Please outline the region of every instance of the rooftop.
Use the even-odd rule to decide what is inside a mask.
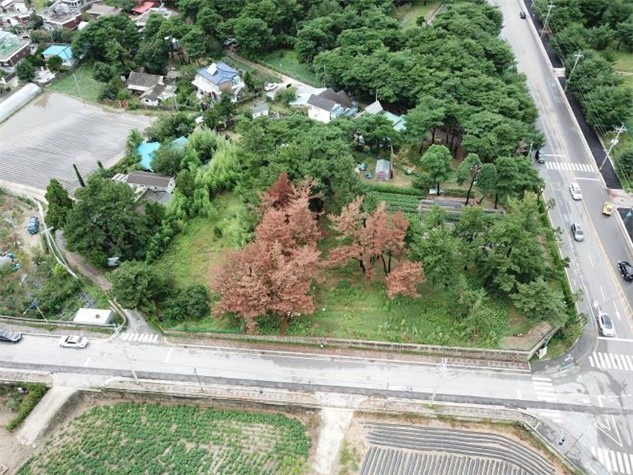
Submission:
[[[141,158],[141,165],[143,168],[152,171],[151,164],[153,159],[153,155],[155,151],[159,149],[161,144],[158,142],[145,142],[138,146],[137,150]]]
[[[153,173],[138,171],[132,172],[128,175],[127,182],[129,184],[133,184],[147,186],[157,186],[167,188],[173,178],[172,177]]]
[[[48,47],[42,54],[44,57],[53,56],[59,56],[62,60],[66,61],[70,61],[73,59],[71,46],[68,44],[55,44]]]
[[[148,88],[158,84],[162,82],[162,76],[149,74],[145,73],[136,72],[132,71],[129,75],[127,82],[128,86],[135,86]]]
[[[220,61],[212,64],[210,66],[202,68],[197,71],[197,74],[201,76],[208,81],[218,86],[222,84],[232,82],[234,77],[239,76],[239,72],[235,69],[227,65],[226,63]]]
[[[0,59],[7,59],[10,57],[26,45],[28,45],[28,41],[23,41],[18,37],[10,32],[0,31]]]
[[[142,4],[132,9],[132,12],[137,14],[141,14],[147,11],[151,8],[155,6],[155,3],[150,1],[144,1]]]

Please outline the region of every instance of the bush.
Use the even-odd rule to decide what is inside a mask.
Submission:
[[[46,393],[48,388],[44,384],[32,383],[20,383],[19,385],[27,390],[27,393],[22,400],[19,407],[17,415],[9,421],[6,427],[8,431],[12,432],[24,421]]]
[[[363,183],[363,193],[367,194],[372,191],[377,192],[399,194],[405,195],[418,196],[418,197],[422,194],[420,189],[415,188],[411,187],[402,187],[395,185],[389,184],[385,184]]]

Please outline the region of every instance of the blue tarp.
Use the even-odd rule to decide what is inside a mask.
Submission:
[[[154,152],[160,147],[160,142],[147,142],[138,146],[137,150],[141,158],[141,165],[144,169],[152,171],[151,164],[153,157]]]

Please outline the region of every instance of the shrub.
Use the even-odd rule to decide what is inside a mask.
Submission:
[[[8,431],[12,432],[24,421],[46,393],[48,388],[44,384],[32,383],[28,383],[24,384],[20,383],[19,385],[27,390],[27,393],[22,400],[19,407],[17,415],[9,421],[6,427]]]

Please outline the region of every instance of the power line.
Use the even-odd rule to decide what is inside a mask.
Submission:
[[[623,123],[621,126],[615,129],[616,131],[616,136],[615,138],[611,140],[609,148],[606,150],[606,154],[598,170],[602,170],[606,162],[610,157],[610,155],[614,147],[618,144],[620,135],[626,131],[626,128]]]

